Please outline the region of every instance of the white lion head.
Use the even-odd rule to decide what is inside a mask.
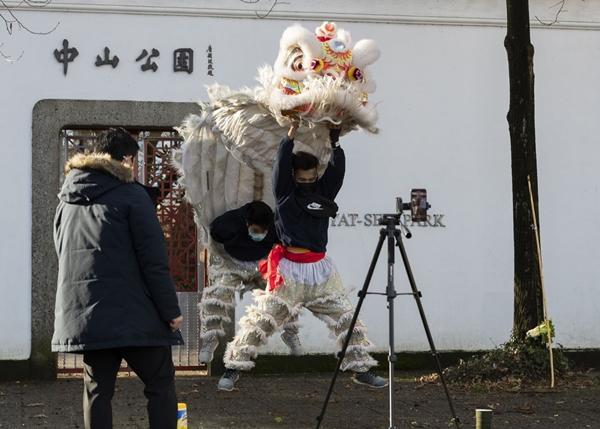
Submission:
[[[378,59],[380,53],[374,41],[365,39],[359,41],[353,45],[350,33],[337,27],[334,22],[325,22],[312,33],[300,25],[291,26],[285,30],[280,40],[280,50],[273,69],[267,67],[262,69],[260,79],[263,85],[263,90],[259,96],[263,101],[280,120],[282,115],[291,112],[312,123],[327,121],[349,125],[358,125],[370,131],[376,131],[375,123],[377,119],[375,108],[369,102],[369,94],[375,91],[375,83],[369,74],[368,67]]]

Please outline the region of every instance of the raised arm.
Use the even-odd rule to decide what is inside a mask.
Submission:
[[[330,129],[330,142],[333,150],[329,165],[320,180],[320,186],[324,196],[332,200],[337,196],[342,186],[345,174],[345,155],[343,150],[339,144],[339,138],[340,130],[336,128]]]
[[[293,192],[294,186],[292,160],[294,144],[294,138],[298,126],[295,122],[288,132],[287,136],[284,137],[281,142],[277,153],[277,157],[274,166],[272,180],[275,199],[278,200],[287,196]]]

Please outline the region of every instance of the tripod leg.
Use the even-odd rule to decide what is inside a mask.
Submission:
[[[444,378],[441,364],[426,317],[422,304],[420,293],[417,288],[416,284],[404,245],[400,236],[399,230],[396,234],[396,244],[399,248],[404,265],[409,281],[420,315],[432,353],[436,362],[438,372],[450,409],[453,421],[457,429],[460,428],[460,421],[456,414],[452,400]]]
[[[388,342],[389,346],[388,353],[388,390],[389,412],[389,429],[396,429],[395,423],[394,384],[395,366],[396,360],[395,347],[394,343],[395,339],[394,328],[394,301],[397,296],[394,284],[394,271],[395,261],[394,238],[394,233],[395,229],[393,224],[389,224],[387,231],[388,253],[387,282],[386,292],[388,307],[388,336],[389,334]]]
[[[320,414],[317,418],[317,424],[316,428],[319,429],[323,420],[332,392],[344,358],[361,309],[364,300],[374,272],[386,236],[386,232],[383,228],[380,233],[380,237],[374,254],[364,283],[359,295],[359,300],[356,308],[341,350],[337,356],[338,358],[336,368],[333,376]]]

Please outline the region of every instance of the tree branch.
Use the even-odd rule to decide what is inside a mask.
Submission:
[[[262,19],[267,17],[271,14],[275,7],[279,4],[290,4],[290,2],[285,2],[278,0],[273,0],[273,3],[269,9],[265,14],[261,14],[257,11],[255,11],[255,13],[257,17]],[[239,0],[242,2],[248,4],[258,4],[258,3],[263,0]]]
[[[6,29],[9,35],[12,35],[13,29],[13,24],[17,24],[21,28],[25,30],[31,34],[40,35],[46,35],[50,34],[56,30],[60,23],[59,21],[51,30],[42,32],[38,32],[31,29],[27,26],[18,18],[10,7],[6,4],[5,0],[0,0],[0,16],[5,23]],[[52,0],[43,0],[39,1],[29,0],[22,0],[19,6],[25,4],[30,7],[44,7],[48,5]],[[9,16],[8,18],[1,13],[3,11],[7,12]]]
[[[0,0],[0,18],[4,23],[6,31],[10,37],[13,33],[15,24],[20,29],[25,29],[28,33],[36,35],[47,35],[55,31],[61,23],[58,20],[56,24],[51,30],[40,32],[33,30],[23,23],[15,13],[13,10],[23,6],[34,8],[41,8],[46,6],[53,0],[22,0],[18,5],[11,9],[4,0]],[[24,53],[23,50],[16,59],[6,53],[0,49],[0,59],[1,58],[8,62],[16,62],[20,60]],[[4,45],[4,43],[0,43],[0,48]]]
[[[562,13],[567,11],[565,8],[566,4],[566,0],[560,0],[559,2],[551,6],[550,6],[549,10],[557,6],[560,6],[557,12],[553,21],[549,22],[545,22],[541,20],[538,16],[535,16],[536,20],[542,25],[547,26],[551,26],[557,23],[558,23],[559,18]]]

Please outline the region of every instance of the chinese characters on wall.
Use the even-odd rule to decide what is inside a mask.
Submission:
[[[190,48],[178,48],[173,51],[172,69],[176,73],[181,72],[191,74],[194,72],[194,50]],[[63,74],[67,77],[69,64],[74,62],[79,56],[79,50],[75,47],[69,47],[70,43],[66,38],[62,43],[62,49],[54,49],[54,56],[57,62],[61,64],[63,69]],[[160,53],[158,49],[152,48],[148,50],[144,48],[133,62],[140,63],[140,70],[143,72],[155,72],[159,69]],[[94,63],[96,67],[110,66],[113,70],[120,64],[120,58],[116,55],[111,55],[111,51],[109,47],[104,47],[103,53],[97,55]],[[207,68],[207,75],[214,76],[213,53],[213,49],[210,44],[206,50]]]
[[[212,51],[212,47],[210,44],[207,49],[207,58],[208,66],[207,73],[209,76],[213,76],[213,62]]]
[[[59,52],[58,48],[54,50],[54,55],[57,61],[63,64],[63,72],[66,77],[68,70],[68,64],[74,61],[78,57],[79,53],[76,48],[69,48],[69,43],[67,39],[63,40],[62,48]]]

